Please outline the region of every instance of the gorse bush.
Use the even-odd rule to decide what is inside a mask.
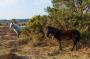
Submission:
[[[29,21],[29,23],[28,21],[26,26],[31,29],[31,32],[29,37],[33,40],[35,41],[36,40],[37,41],[42,39],[42,37],[43,39],[45,34],[44,34],[45,22],[46,24],[45,20],[45,16],[36,15],[38,16],[33,16]],[[28,33],[29,33],[29,32],[28,31]]]

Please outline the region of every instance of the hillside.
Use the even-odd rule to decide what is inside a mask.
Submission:
[[[6,20],[2,19],[4,20],[0,20],[0,24],[4,24],[2,25],[7,24],[8,24],[12,22],[11,20]],[[28,22],[30,20],[28,19],[16,19],[16,22],[21,23]]]

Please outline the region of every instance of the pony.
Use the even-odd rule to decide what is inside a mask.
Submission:
[[[62,51],[61,40],[66,39],[73,39],[71,40],[75,43],[73,43],[73,46],[71,50],[72,52],[75,47],[76,47],[77,50],[77,44],[80,40],[80,32],[79,31],[75,29],[67,30],[61,30],[57,28],[49,26],[47,28],[47,35],[46,33],[47,37],[50,37],[50,35],[53,35],[56,39],[59,44],[59,49],[61,49]]]
[[[12,28],[17,35],[19,38],[19,36],[21,32],[21,27],[14,23],[10,23],[10,28]]]

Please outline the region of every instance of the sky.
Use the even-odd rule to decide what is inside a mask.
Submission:
[[[26,19],[24,18],[30,18],[35,15],[43,15],[48,13],[46,11],[45,13],[45,8],[46,10],[47,6],[51,6],[52,4],[51,5],[51,0],[0,0],[0,19],[14,19],[12,18],[17,19],[24,19],[22,18]]]

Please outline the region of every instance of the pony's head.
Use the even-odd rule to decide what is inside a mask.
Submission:
[[[10,23],[10,28],[11,28],[15,25],[13,23]]]
[[[47,28],[47,37],[50,37],[50,35],[54,35],[57,29],[53,27],[49,26]]]
[[[56,36],[61,35],[59,34],[63,31],[62,30],[58,30],[60,29],[54,27],[48,26],[47,29],[47,37],[50,37],[50,35]]]
[[[17,32],[16,33],[19,38],[20,32],[21,28],[20,30],[19,26],[14,23],[10,23],[10,30],[11,28],[15,31],[13,32]]]

